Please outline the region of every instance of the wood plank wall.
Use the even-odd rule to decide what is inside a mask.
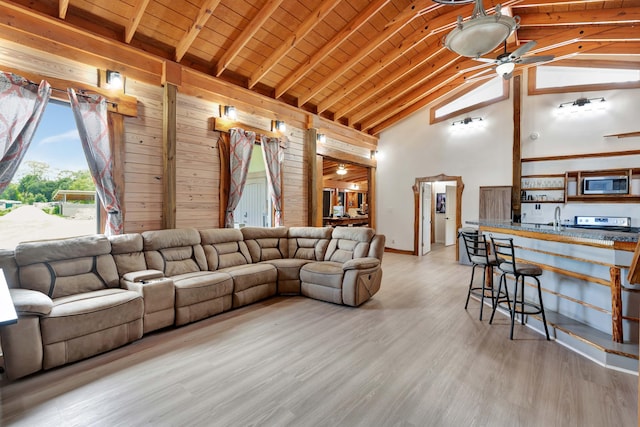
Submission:
[[[219,226],[219,187],[220,165],[217,143],[219,134],[211,129],[211,118],[219,115],[219,103],[185,94],[178,92],[177,100],[177,134],[176,227],[210,228]],[[126,215],[124,225],[125,232],[139,232],[162,228],[163,202],[162,106],[163,90],[162,86],[126,76],[126,93],[138,100],[138,117],[125,117],[125,148],[124,157],[125,197],[124,202]],[[0,69],[5,66],[31,73],[79,82],[98,87],[98,71],[94,66],[8,41],[3,39],[0,53]],[[306,153],[304,148],[305,128],[291,126],[288,122],[286,135],[288,139],[283,168],[284,222],[286,226],[308,226],[308,185],[309,174],[306,157],[316,153]],[[360,143],[354,146],[339,140],[330,140],[327,145],[347,154],[368,158],[371,148]],[[239,114],[239,122],[268,130],[273,117],[262,117],[252,111]],[[354,135],[357,140],[365,137]]]

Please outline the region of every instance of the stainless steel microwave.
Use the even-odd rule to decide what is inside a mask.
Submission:
[[[629,194],[629,180],[628,176],[601,176],[599,177],[584,177],[583,182],[583,194],[587,195],[590,194]]]

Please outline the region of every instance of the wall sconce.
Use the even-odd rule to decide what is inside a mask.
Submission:
[[[106,82],[109,89],[116,90],[121,90],[124,86],[124,79],[120,72],[111,70],[106,70]]]
[[[344,164],[339,164],[338,169],[337,167],[336,173],[339,175],[343,175],[347,174],[347,171]]]
[[[469,125],[475,122],[480,122],[484,120],[480,117],[476,117],[474,118],[468,117],[461,120],[456,121],[452,122],[452,126],[458,126],[463,124],[465,125]]]
[[[324,134],[319,134],[321,133],[317,134],[317,142],[322,143],[322,144],[326,143],[326,135]]]
[[[234,106],[226,105],[224,106],[220,105],[220,110],[221,108],[220,115],[222,117],[224,117],[230,120],[236,120],[237,118],[237,112],[235,107]]]
[[[376,159],[376,158],[378,154],[378,150],[371,150],[370,155],[370,159],[372,159],[372,160]]]
[[[605,102],[605,97],[587,98],[581,97],[583,98],[579,98],[574,101],[570,101],[559,104],[559,108],[564,108],[568,105],[570,105],[574,107],[582,107],[586,105],[591,103],[591,101],[596,101]]]
[[[284,121],[276,120],[272,120],[271,123],[271,131],[274,132],[285,132],[286,130],[286,125]]]

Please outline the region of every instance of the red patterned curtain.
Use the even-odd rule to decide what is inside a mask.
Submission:
[[[251,155],[255,138],[255,132],[247,131],[237,128],[230,129],[230,185],[228,203],[225,218],[225,228],[234,228],[234,211],[240,201],[247,177]]]
[[[44,81],[38,85],[12,73],[0,72],[0,192],[1,194],[11,181],[29,146],[49,99],[51,92],[50,84]]]
[[[279,226],[283,225],[282,210],[282,194],[281,167],[284,156],[284,149],[281,147],[279,138],[270,138],[263,135],[261,139],[264,160],[266,167],[269,190],[275,212],[274,226]]]
[[[69,97],[85,155],[101,202],[108,215],[106,220],[105,235],[123,234],[123,221],[120,201],[118,200],[112,172],[113,168],[113,156],[111,152],[109,137],[109,128],[107,118],[107,101],[103,96],[78,94],[72,89],[68,89]]]

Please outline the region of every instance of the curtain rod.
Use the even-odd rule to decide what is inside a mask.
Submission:
[[[85,97],[89,97],[92,95],[89,93],[85,93],[85,91],[81,89],[76,90],[76,95]],[[51,87],[51,90],[67,94],[68,96],[68,90]],[[119,105],[115,102],[108,100],[110,99],[105,98],[106,102],[110,104],[114,108],[118,106]],[[97,94],[101,96],[103,95]]]

